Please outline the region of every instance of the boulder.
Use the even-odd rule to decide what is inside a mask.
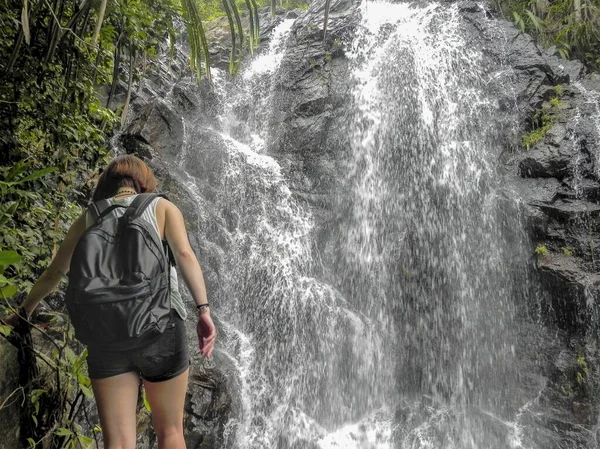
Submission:
[[[120,138],[123,145],[128,153],[136,153],[150,159],[158,155],[163,157],[165,156],[173,158],[181,151],[184,143],[184,130],[182,118],[164,101],[158,99],[144,106],[123,132]]]
[[[538,268],[543,287],[549,292],[550,303],[546,316],[561,328],[570,331],[574,329],[585,329],[599,312],[597,301],[600,297],[600,274],[587,271],[586,267],[582,267],[574,256],[560,253],[552,253],[538,258]]]
[[[198,356],[194,358],[193,367],[190,374],[190,386],[185,408],[187,415],[185,422],[185,433],[188,447],[199,449],[209,449],[217,447],[229,447],[233,444],[235,437],[234,429],[225,430],[233,409],[232,399],[222,367],[228,365],[227,361],[218,357],[218,366],[211,360],[202,359]]]

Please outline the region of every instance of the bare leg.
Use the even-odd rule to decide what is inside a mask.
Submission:
[[[158,439],[158,449],[186,449],[186,446],[183,434],[183,415],[189,368],[185,372],[170,380],[156,383],[152,382],[144,381],[144,386],[146,393],[152,412],[152,416],[153,426]]]
[[[91,379],[100,419],[105,449],[135,449],[136,443],[136,409],[139,385],[139,377],[137,373],[130,372],[102,379]]]

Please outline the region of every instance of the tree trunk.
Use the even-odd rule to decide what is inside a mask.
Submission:
[[[96,45],[100,32],[102,25],[106,9],[108,0],[102,0],[99,11],[98,16],[98,18],[93,36],[91,42],[92,48]]]

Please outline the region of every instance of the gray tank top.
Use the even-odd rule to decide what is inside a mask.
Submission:
[[[188,315],[179,289],[178,278],[176,267],[170,267],[171,301],[171,306],[184,321]],[[159,239],[161,239],[156,216],[156,207],[158,202],[161,198],[157,196],[152,202],[144,211],[141,217],[149,223],[156,232]],[[127,206],[131,205],[136,195],[132,195],[121,199],[109,198],[108,200],[110,204],[117,204]],[[94,219],[90,211],[87,211],[86,216],[86,228],[94,224]],[[118,213],[121,208],[117,208],[113,213]]]

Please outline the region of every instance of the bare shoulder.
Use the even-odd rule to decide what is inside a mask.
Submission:
[[[178,227],[178,223],[183,221],[182,215],[178,207],[170,201],[164,198],[160,198],[156,206],[156,216],[160,235],[163,240],[167,238],[168,234]]]
[[[159,200],[157,203],[156,208],[157,214],[160,214],[164,216],[167,212],[171,213],[172,212],[179,212],[179,210],[177,206],[169,200],[165,198],[159,198]]]

